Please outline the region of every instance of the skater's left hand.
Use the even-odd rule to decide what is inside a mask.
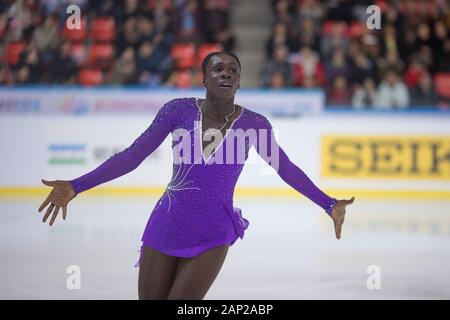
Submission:
[[[331,213],[330,216],[332,218],[334,225],[336,237],[338,239],[340,239],[341,235],[342,225],[343,225],[346,211],[346,206],[352,204],[354,201],[355,197],[353,197],[349,200],[338,200]]]

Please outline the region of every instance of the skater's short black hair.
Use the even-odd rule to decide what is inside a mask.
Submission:
[[[239,59],[236,54],[233,53],[228,51],[214,51],[216,52],[212,52],[205,56],[205,57],[202,62],[202,71],[204,76],[206,76],[206,71],[208,63],[211,57],[218,54],[226,54],[232,57],[238,62],[239,68],[241,68],[241,64]]]

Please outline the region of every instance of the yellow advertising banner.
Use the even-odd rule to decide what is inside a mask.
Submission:
[[[450,180],[450,136],[404,135],[322,135],[321,140],[321,175],[326,178],[377,178],[437,180]]]

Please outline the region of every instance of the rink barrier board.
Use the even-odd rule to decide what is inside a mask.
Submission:
[[[450,200],[450,191],[434,191],[412,190],[347,190],[323,189],[323,191],[330,195],[341,198],[348,198],[352,197],[364,199],[417,199],[424,200],[428,199],[433,200]],[[92,196],[96,197],[101,196],[139,197],[144,196],[161,196],[164,191],[164,187],[97,187],[91,190],[87,190],[76,197]],[[297,198],[301,200],[309,200],[294,190],[287,188],[255,188],[237,187],[235,191],[235,196],[240,197],[248,197],[281,198],[285,197],[292,198]],[[40,196],[41,197],[49,194],[50,188],[22,187],[15,188],[0,188],[0,198],[15,198]]]

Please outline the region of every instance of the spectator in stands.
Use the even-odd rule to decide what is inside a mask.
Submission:
[[[417,36],[416,43],[417,41],[416,47],[419,48],[423,46],[427,46],[430,47],[431,45],[431,31],[429,26],[426,22],[422,22],[418,24],[417,32]]]
[[[165,32],[172,28],[172,17],[175,13],[171,11],[166,10],[164,6],[163,1],[156,1],[156,7],[152,10],[152,14],[155,25],[155,30],[161,32]],[[177,30],[175,28],[174,32]]]
[[[218,33],[225,29],[229,29],[229,12],[228,14],[229,5],[228,1],[209,0],[205,0],[203,8],[201,8],[201,19],[203,20],[201,24],[201,29],[204,34],[204,41],[209,43],[216,42],[216,37]]]
[[[301,48],[306,46],[310,47],[315,51],[320,51],[320,39],[316,33],[313,21],[310,19],[302,19],[301,22],[300,31],[296,32],[296,36],[289,36],[289,42],[290,52],[298,52]]]
[[[433,64],[434,64],[432,51],[430,46],[421,46],[418,51],[417,55],[422,64],[424,64],[427,70],[432,70],[433,68]]]
[[[131,17],[137,18],[136,17],[138,16],[139,12],[139,1],[137,0],[125,0],[124,11],[124,19],[127,20]]]
[[[50,15],[42,19],[43,23],[38,26],[34,31],[33,36],[33,41],[42,58],[44,64],[46,64],[53,59],[58,49],[60,40],[58,34],[57,23],[54,16]]]
[[[226,29],[221,30],[214,34],[213,42],[221,44],[224,50],[227,51],[233,51],[234,49],[235,42],[235,38],[233,34],[229,28],[224,28]]]
[[[123,31],[119,35],[117,42],[117,51],[119,55],[129,46],[133,46],[136,51],[139,45],[139,32],[137,18],[133,16],[129,16],[125,21],[123,25]]]
[[[405,76],[405,81],[407,85],[410,89],[418,85],[419,81],[421,77],[426,71],[426,69],[417,56],[413,56],[411,62],[406,71]]]
[[[271,75],[270,84],[270,88],[275,89],[280,89],[285,87],[285,80],[283,75],[280,71],[276,71]]]
[[[307,20],[311,22],[314,32],[320,31],[321,27],[322,20],[325,14],[324,10],[324,6],[322,6],[318,0],[303,0],[297,7],[296,15],[295,20],[295,26],[301,26],[303,21]],[[296,29],[295,32],[302,32],[302,29]]]
[[[184,4],[180,9],[176,11],[177,15],[176,21],[177,39],[178,42],[191,42],[198,43],[204,39],[199,23],[200,17],[200,13],[198,8],[198,4],[196,0],[187,0]]]
[[[331,56],[326,58],[325,69],[326,75],[332,84],[334,78],[339,75],[343,76],[347,78],[350,74],[349,64],[346,57],[345,53],[342,49],[336,48],[331,54]]]
[[[355,59],[356,61],[356,56],[361,53],[367,54],[366,53],[362,51],[362,47],[359,41],[359,39],[354,39],[350,41],[348,50],[347,52],[349,60],[354,64]]]
[[[112,0],[105,0],[103,1],[95,1],[90,3],[91,6],[95,11],[96,16],[101,17],[107,17],[111,16],[114,17],[116,24],[120,27],[120,23],[122,19],[122,8],[116,1]]]
[[[449,33],[443,20],[436,20],[434,24],[434,32],[433,39],[431,43],[432,50],[435,63],[433,71],[443,71],[450,72],[450,40]]]
[[[416,38],[417,40],[417,34],[414,26],[412,25],[407,25],[404,30],[402,42],[399,52],[400,55],[402,60],[406,62],[410,60],[411,56],[411,54],[417,52],[418,48]]]
[[[411,106],[418,107],[431,107],[437,104],[438,99],[433,83],[430,73],[424,72],[421,76],[419,80],[417,85],[412,88],[411,93]]]
[[[375,80],[377,83],[382,79],[379,75],[379,70],[381,62],[381,48],[379,44],[378,38],[373,35],[369,34],[364,36],[363,36],[361,40],[362,47],[362,51],[366,53],[368,58],[371,62],[373,65],[373,71],[375,75]]]
[[[274,27],[272,33],[270,37],[266,43],[266,57],[269,58],[273,56],[274,47],[282,45],[284,46],[288,46],[289,42],[288,44],[289,39],[287,26],[285,23],[281,22],[277,22]]]
[[[3,85],[10,85],[14,82],[13,77],[13,75],[10,68],[6,65],[1,65],[0,63],[0,84]]]
[[[409,107],[410,98],[408,90],[405,84],[401,80],[398,75],[395,69],[388,69],[385,73],[383,79],[378,88],[377,93],[377,100],[374,106],[378,109],[405,109]]]
[[[363,80],[362,85],[358,83],[355,88],[352,98],[352,107],[359,110],[364,109],[372,109],[376,101],[376,88],[375,81],[370,77],[365,77],[364,82]]]
[[[382,30],[368,30],[365,26],[365,7],[373,2],[369,0],[356,3],[349,0],[320,1],[316,0],[272,0],[274,24],[273,33],[267,44],[267,59],[261,81],[263,86],[300,86],[304,87],[325,86],[325,79],[329,79],[327,93],[342,85],[342,80],[332,81],[340,74],[347,74],[345,87],[350,88],[354,85],[356,90],[364,85],[366,77],[370,77],[377,83],[384,81],[384,69],[397,68],[398,78],[405,79],[411,94],[419,95],[418,90],[426,92],[428,78],[419,86],[422,72],[429,73],[432,88],[437,73],[450,72],[450,26],[448,1],[436,1],[421,7],[416,0],[405,6],[400,2],[382,1]],[[81,69],[92,41],[91,34],[79,42],[64,44],[64,23],[67,16],[65,9],[71,4],[79,5],[89,25],[96,18],[113,16],[116,23],[117,36],[112,44],[114,48],[112,67],[108,82],[156,84],[160,78],[161,86],[170,78],[174,65],[170,56],[170,51],[181,28],[191,29],[195,24],[199,41],[218,42],[227,50],[233,50],[234,40],[229,23],[230,0],[127,0],[123,1],[107,0],[101,2],[82,0],[18,0],[0,2],[0,32],[2,53],[0,62],[9,63],[1,68],[3,83],[13,84],[16,80],[22,83],[77,83],[78,66],[73,61],[74,56]],[[129,47],[134,48],[134,65],[141,47],[148,48],[153,47],[151,56],[138,61],[147,70],[133,76]],[[197,85],[196,69],[171,77],[180,79],[172,83],[184,85]],[[284,61],[274,59],[277,46],[288,46],[289,53]],[[355,17],[363,23],[362,30],[355,29]],[[344,73],[336,70],[343,67],[342,61],[346,61]],[[10,46],[10,41],[21,41]],[[203,36],[199,31],[207,30]]]
[[[385,25],[390,24],[394,25],[396,30],[401,30],[404,23],[404,16],[399,10],[398,5],[397,3],[393,3],[391,4],[386,6],[386,9],[382,17],[382,25]]]
[[[54,83],[70,84],[74,84],[76,81],[78,69],[76,63],[70,54],[70,41],[64,41],[61,46],[58,53],[55,58],[54,62],[52,64],[52,79]]]
[[[398,52],[399,48],[399,38],[398,40],[399,35],[397,33],[393,24],[388,24],[384,26],[383,27],[383,32],[380,38],[381,50],[382,55],[386,55],[390,53],[396,54]]]
[[[141,71],[145,70],[150,71],[154,71],[157,69],[158,63],[158,58],[156,55],[156,49],[152,44],[152,43],[148,41],[144,41],[140,46],[138,50],[137,61],[137,69]]]
[[[153,22],[150,17],[144,15],[140,15],[138,18],[137,22],[139,37],[138,43],[142,43],[146,41],[152,41],[155,34],[154,26]]]
[[[286,24],[290,27],[293,25],[294,21],[293,16],[295,13],[296,9],[295,7],[296,5],[294,0],[276,0],[271,2],[274,8],[275,14],[275,20],[278,21],[282,22]]]
[[[272,59],[270,59],[264,67],[262,73],[262,81],[261,85],[264,87],[270,87],[272,75],[278,71],[283,75],[284,83],[287,87],[292,85],[293,74],[292,65],[287,61],[288,53],[288,48],[285,46],[277,46],[274,50],[274,55]]]
[[[351,93],[349,88],[345,77],[341,75],[337,75],[333,80],[331,89],[328,90],[327,97],[327,103],[332,106],[349,106],[351,101]]]
[[[129,45],[122,53],[119,59],[115,63],[112,69],[110,77],[108,81],[111,84],[132,84],[136,83],[136,66],[135,51],[133,47]]]
[[[19,64],[24,75],[25,73],[27,76],[21,76],[22,83],[40,83],[40,78],[42,71],[42,66],[40,62],[40,58],[36,45],[32,44],[20,55]],[[25,66],[28,68],[21,68]]]
[[[378,59],[378,67],[382,73],[384,70],[391,69],[395,69],[398,74],[403,74],[405,69],[405,66],[402,60],[400,60],[397,54],[397,51],[393,50],[395,51],[388,51],[386,55],[387,56],[382,57]]]
[[[44,52],[47,50],[56,50],[59,44],[57,24],[53,15],[41,18],[42,23],[39,24],[34,31],[33,36],[33,40],[39,52]]]
[[[20,84],[18,85],[28,84],[32,83],[30,77],[30,69],[27,65],[23,65],[17,70],[16,75],[15,83]]]
[[[346,26],[344,22],[335,22],[332,29],[331,34],[323,34],[321,41],[321,53],[322,57],[326,57],[330,56],[332,52],[336,49],[340,49],[347,53],[350,40],[345,36],[345,30]]]
[[[157,87],[161,85],[161,79],[159,75],[155,73],[146,70],[142,72],[141,71],[138,82],[141,85],[149,87]]]
[[[289,55],[288,60],[293,66],[294,75],[293,80],[293,86],[303,86],[302,80],[313,76],[318,84],[323,84],[324,82],[323,68],[321,63],[319,55],[308,46],[301,48],[300,52]]]
[[[22,39],[23,33],[31,24],[32,20],[32,14],[26,4],[25,0],[18,0],[13,2],[9,8],[6,13],[5,18],[8,23],[5,29],[5,36],[7,41],[18,41]]]
[[[305,88],[315,88],[319,86],[315,78],[316,77],[310,76],[305,76],[302,80],[302,87]]]
[[[351,84],[360,84],[364,82],[367,77],[374,79],[376,75],[376,68],[373,62],[369,59],[365,53],[361,51],[357,51],[353,56],[350,62],[351,78]]]

